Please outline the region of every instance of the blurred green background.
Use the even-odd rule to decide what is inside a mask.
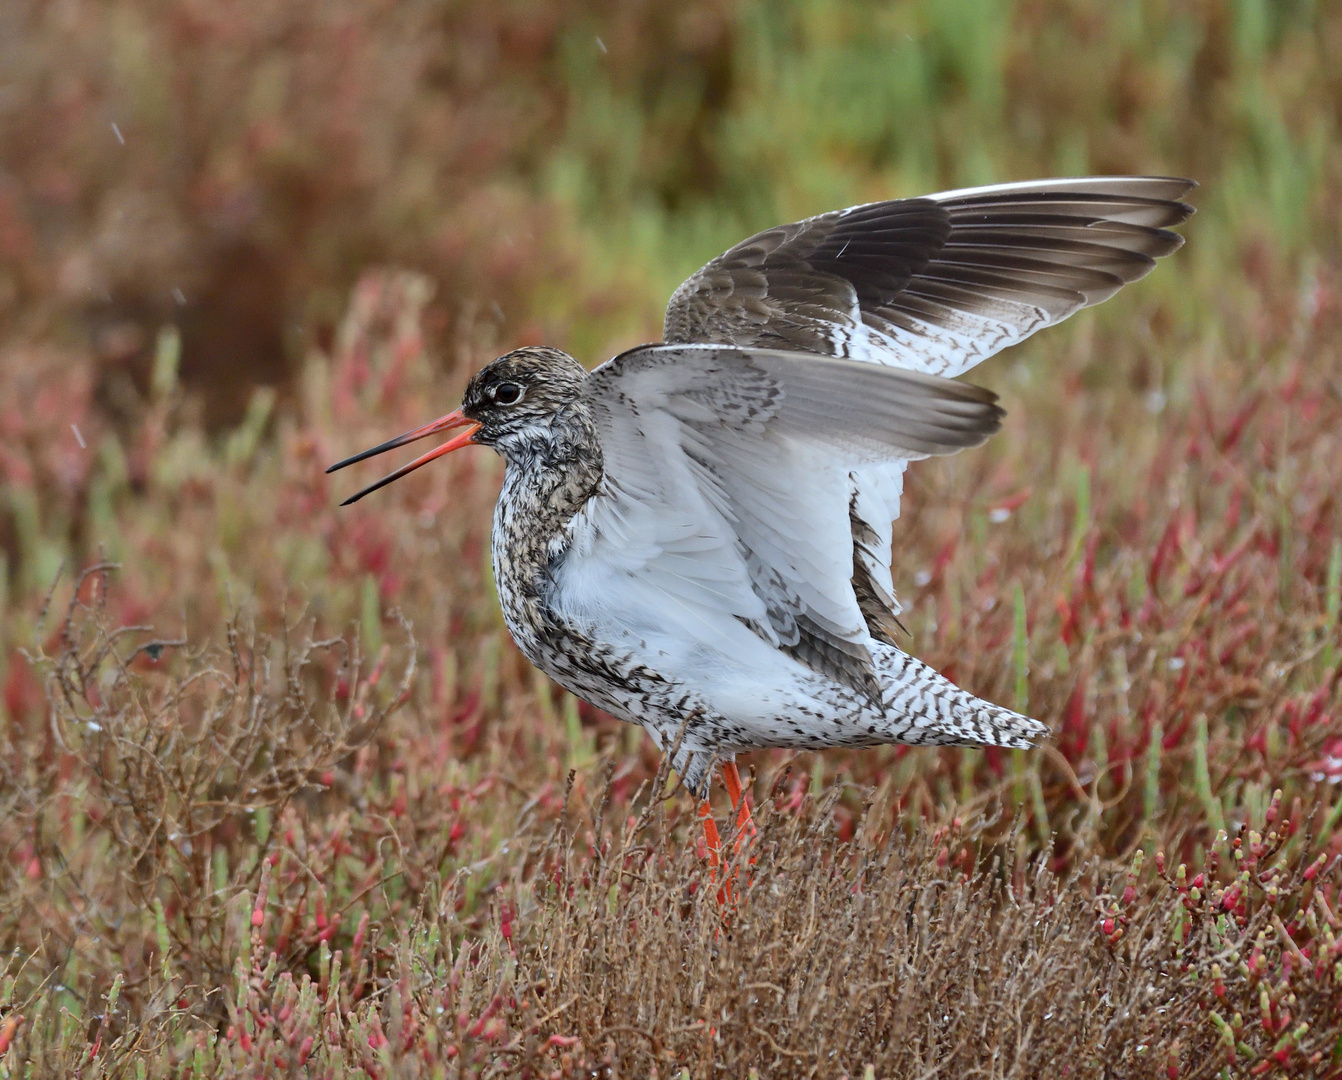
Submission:
[[[1185,248],[1123,294],[974,372],[1010,410],[1002,433],[981,450],[912,468],[895,543],[895,577],[913,652],[970,690],[1048,721],[1058,736],[1035,753],[896,747],[847,753],[750,755],[760,799],[777,778],[793,811],[826,815],[838,840],[1000,805],[1020,881],[1035,852],[1060,871],[1100,858],[1113,868],[1162,848],[1225,884],[1238,869],[1219,834],[1268,827],[1279,809],[1302,827],[1290,858],[1342,856],[1342,642],[1342,512],[1336,470],[1342,449],[1342,2],[1299,0],[790,0],[629,0],[0,0],[0,953],[14,958],[28,1046],[53,1046],[51,1075],[70,1075],[96,1058],[107,989],[126,972],[127,1031],[144,1031],[154,1076],[177,1075],[233,996],[229,927],[273,854],[276,914],[253,940],[285,955],[282,978],[314,972],[317,927],[289,936],[328,887],[339,948],[353,948],[369,918],[388,944],[368,983],[354,962],[335,991],[349,1039],[329,1037],[330,1054],[359,1056],[393,970],[447,971],[408,915],[438,888],[460,892],[443,936],[483,942],[473,1016],[511,996],[518,955],[547,956],[535,841],[564,813],[600,806],[607,779],[616,821],[659,764],[648,739],[551,686],[509,644],[490,581],[488,524],[502,466],[492,453],[459,454],[346,510],[338,502],[378,472],[322,473],[325,465],[451,409],[470,371],[513,346],[547,340],[590,364],[660,333],[665,298],[697,266],[761,227],[858,202],[1031,177],[1105,173],[1179,173],[1199,180]],[[301,623],[314,637],[356,630],[365,657],[420,664],[398,709],[351,762],[336,754],[309,813],[276,798],[253,814],[255,782],[210,740],[200,672],[237,669],[235,629],[275,675],[261,697],[283,704],[282,658]],[[1275,957],[1242,979],[1214,936],[1195,963],[1151,949],[1120,967],[1110,929],[1090,944],[1054,936],[1042,969],[1128,975],[1153,1018],[1128,1075],[1167,1060],[1215,1068],[1209,1008],[1243,1012],[1255,1053],[1278,1053],[1289,1017],[1321,1048],[1336,1048],[1337,981],[1298,965],[1287,932],[1257,934],[1297,902],[1258,876],[1236,946]],[[1030,991],[1029,1008],[974,1013],[974,1032],[1041,1031],[1107,1039],[1108,993],[1058,1021],[1053,998]],[[1181,894],[1147,865],[1129,942],[1187,939]],[[604,1046],[605,973],[557,981],[541,1012],[570,997],[588,1012],[554,1027]],[[650,982],[625,993],[628,1024],[648,1025],[640,993],[656,997],[668,1047],[699,1039]],[[774,962],[742,937],[719,972],[730,1001]],[[119,763],[144,812],[134,829],[105,793],[106,767]],[[313,689],[352,701],[347,668],[333,655],[307,669]],[[154,793],[149,758],[191,772],[170,804]],[[178,847],[222,796],[234,801],[206,846]],[[626,947],[630,920],[594,878],[610,941]],[[683,898],[682,860],[647,864],[663,895]],[[421,1014],[443,1042],[465,1038],[454,1006]],[[568,925],[575,958],[602,964],[584,914]],[[819,1064],[834,1067],[813,1031],[773,1028]],[[278,856],[283,843],[320,852],[324,880]],[[122,568],[74,588],[72,571],[104,557]],[[278,768],[299,743],[279,727],[264,737]],[[190,1013],[164,1011],[188,982],[203,995]],[[670,800],[681,838],[698,825],[686,800]],[[80,702],[54,693],[56,670],[82,683]],[[887,1030],[839,1011],[842,1035]],[[1211,974],[1224,960],[1232,998],[1217,1004]],[[659,971],[685,971],[675,931]],[[803,964],[848,977],[837,952]],[[980,923],[1035,917],[1008,904]],[[0,1021],[16,985],[0,970]],[[880,1033],[892,1056],[919,1043]],[[743,1062],[756,1040],[735,1027]]]
[[[352,284],[369,264],[392,264],[425,272],[436,287],[426,323],[440,358],[465,341],[479,354],[544,337],[595,363],[615,347],[656,336],[664,298],[696,266],[758,227],[856,202],[1032,176],[1166,171],[1198,178],[1196,241],[1172,272],[1189,276],[1187,318],[1202,304],[1255,302],[1237,291],[1337,262],[1342,161],[1342,6],[1308,0],[973,0],[626,3],[429,0],[10,0],[0,8],[0,325],[5,340],[58,342],[98,368],[101,406],[125,423],[147,398],[155,335],[165,323],[181,329],[181,375],[212,428],[239,421],[254,383],[285,385],[311,347],[329,347]],[[1225,267],[1244,267],[1227,293]]]
[[[1093,390],[1090,403],[1124,426],[1133,403],[1188,402],[1198,377],[1229,389],[1251,385],[1263,362],[1308,345],[1302,328],[1327,326],[1342,293],[1342,4],[1296,1],[916,0],[911,2],[695,0],[689,4],[423,0],[7,0],[0,14],[0,603],[19,615],[0,641],[3,652],[27,639],[29,618],[60,567],[154,551],[128,565],[129,619],[200,604],[200,574],[243,583],[270,602],[288,586],[332,595],[389,562],[404,567],[414,538],[356,542],[357,558],[339,551],[361,516],[332,517],[333,492],[315,481],[316,465],[446,409],[469,371],[515,345],[549,341],[593,365],[620,348],[659,337],[664,300],[694,268],[758,228],[852,203],[996,181],[1084,173],[1176,173],[1200,180],[1188,246],[1141,285],[975,376],[1025,387],[1034,359]],[[1073,430],[1050,379],[1026,406],[1058,469],[1108,453]],[[332,604],[374,628],[398,591],[386,582]],[[493,605],[480,581],[445,581],[439,569],[430,587]],[[291,482],[305,491],[302,520],[285,519]],[[1030,471],[1015,463],[998,483],[1026,484]],[[481,530],[493,480],[483,461]],[[1131,498],[1133,477],[1118,480],[1118,506]],[[467,562],[483,536],[459,538]]]

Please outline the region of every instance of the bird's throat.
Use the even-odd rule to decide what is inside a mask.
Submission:
[[[537,453],[507,453],[505,478],[494,513],[491,546],[494,573],[504,620],[515,641],[533,663],[539,663],[535,654],[554,620],[550,606],[555,574],[569,547],[569,524],[598,489],[603,477],[602,455],[593,428],[577,420],[557,439],[537,448]]]

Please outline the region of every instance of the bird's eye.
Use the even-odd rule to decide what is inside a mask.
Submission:
[[[495,388],[492,396],[498,404],[511,405],[519,401],[523,395],[523,389],[519,384],[512,382],[503,382]]]

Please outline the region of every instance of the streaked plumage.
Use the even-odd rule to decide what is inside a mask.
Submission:
[[[1171,229],[1193,211],[1179,199],[1193,184],[1170,178],[1103,178],[1010,184],[856,207],[764,231],[709,263],[675,291],[667,310],[663,343],[630,350],[589,373],[558,349],[522,348],[487,365],[471,380],[459,412],[334,467],[453,426],[471,429],[395,475],[468,441],[491,445],[506,458],[505,478],[494,516],[492,555],[506,624],[526,657],[570,691],[645,729],[665,748],[686,724],[676,766],[694,791],[706,791],[709,765],[756,747],[820,748],[888,743],[1029,745],[1048,731],[1043,724],[967,694],[898,648],[889,543],[908,461],[978,445],[999,428],[1002,414],[990,392],[952,380],[986,357],[1113,294],[1183,242]]]

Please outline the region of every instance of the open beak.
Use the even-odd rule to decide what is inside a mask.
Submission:
[[[381,454],[406,444],[446,430],[465,427],[465,431],[434,449],[405,465],[346,499],[339,505],[344,506],[352,504],[368,494],[392,482],[441,456],[474,442],[474,436],[480,427],[479,423],[464,416],[460,409],[435,421],[331,465],[325,471],[330,473],[373,456]]]

